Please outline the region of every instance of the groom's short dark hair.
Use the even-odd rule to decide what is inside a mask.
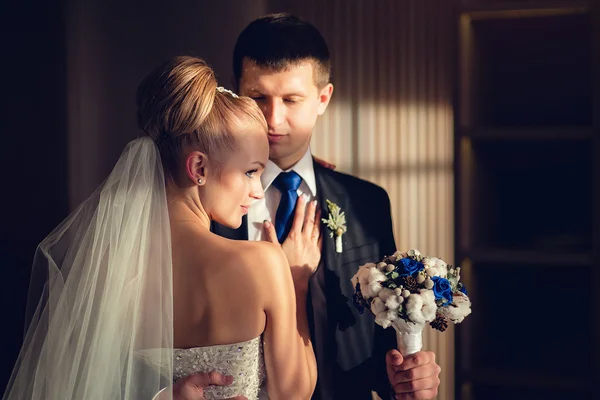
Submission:
[[[267,68],[279,71],[286,69],[291,65],[306,61],[312,61],[314,65],[314,78],[316,86],[320,88],[329,83],[331,68],[329,49],[324,38],[315,26],[290,13],[277,13],[267,15],[259,18],[250,23],[239,35],[233,52],[233,67],[235,83],[238,88],[242,73],[242,66],[244,58],[248,58],[262,68]]]

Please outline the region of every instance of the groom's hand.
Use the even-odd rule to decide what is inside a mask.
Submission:
[[[320,209],[318,209],[316,201],[311,201],[308,206],[304,196],[299,196],[296,204],[293,222],[288,235],[282,244],[282,248],[290,265],[295,285],[301,285],[307,287],[309,279],[317,268],[321,258],[321,249],[322,243],[320,233]],[[278,243],[277,236],[273,224],[266,220],[264,227],[265,240],[269,241],[273,243]]]
[[[173,400],[207,400],[204,396],[203,389],[207,386],[211,385],[222,386],[230,385],[233,381],[233,377],[220,374],[214,371],[207,373],[198,373],[190,375],[179,380],[173,385]],[[247,400],[247,398],[243,396],[236,396],[225,400]],[[159,395],[159,400],[162,398]]]
[[[404,358],[398,350],[389,350],[386,356],[386,368],[389,381],[393,388],[396,400],[430,400],[437,396],[440,382],[439,375],[441,371],[440,367],[435,361],[435,354],[432,352],[421,351]]]

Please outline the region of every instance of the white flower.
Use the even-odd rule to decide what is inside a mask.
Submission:
[[[410,249],[412,250],[409,250],[407,254],[409,255],[407,256],[413,257],[420,256],[421,254],[418,250],[414,249]]]
[[[360,267],[356,274],[353,276],[352,281],[353,286],[360,285],[361,292],[364,298],[371,298],[376,296],[382,288],[381,282],[386,281],[387,277],[382,272],[377,269],[377,265],[373,263],[367,263]]]
[[[426,262],[427,268],[425,269],[429,277],[438,276],[445,278],[448,273],[447,268],[447,264],[442,260],[435,257],[427,258]]]
[[[395,295],[394,290],[388,288],[384,288],[378,293],[378,297],[384,302],[385,302],[389,299],[388,298]]]
[[[434,257],[427,257],[423,259],[422,262],[426,267],[431,268],[436,266],[436,258]]]
[[[367,295],[369,283],[370,283],[370,272],[372,269],[376,269],[376,264],[372,263],[368,263],[361,266],[355,275],[353,276],[352,281],[353,286],[356,287],[356,284],[360,284],[361,290],[363,297],[373,297]],[[385,275],[382,274],[384,278],[385,281]]]
[[[371,303],[371,310],[373,314],[377,315],[382,312],[387,311],[386,307],[383,301],[378,297],[375,297]]]
[[[427,278],[424,283],[425,288],[428,289],[432,289],[434,285],[433,281],[431,279]]]
[[[419,324],[423,324],[434,320],[437,308],[433,291],[429,290],[421,290],[420,293],[412,293],[408,299],[406,306],[408,316],[411,321]]]
[[[381,282],[386,281],[387,277],[380,271],[376,268],[369,268],[367,278],[366,277],[367,284],[363,286],[363,284],[361,281],[361,290],[363,294],[363,297],[371,298],[377,296],[382,289]],[[363,279],[362,275],[359,279]]]
[[[409,318],[412,322],[419,323],[423,323],[425,322],[423,317],[421,311],[423,305],[423,301],[422,297],[418,294],[412,294],[409,298],[406,305],[407,314]]]
[[[369,283],[386,281],[387,279],[386,275],[380,271],[376,268],[370,268],[369,270],[368,281]],[[375,266],[374,263],[373,266]]]
[[[405,288],[402,292],[402,297],[407,298],[411,295],[410,291],[406,289]]]
[[[393,321],[397,319],[398,317],[398,315],[397,310],[388,310],[386,317],[389,321]]]
[[[364,294],[366,291],[366,296],[369,298],[373,298],[377,296],[380,291],[383,288],[379,281],[375,281],[373,282],[372,282],[367,286],[363,292]]]
[[[427,290],[421,289],[420,294],[424,301],[423,307],[421,311],[422,311],[424,317],[427,322],[433,321],[435,318],[437,309],[437,305],[435,302],[435,298],[433,290]]]
[[[389,318],[388,317],[388,312],[382,312],[378,314],[377,314],[375,318],[376,323],[384,328],[388,328],[391,324],[391,322]]]
[[[384,262],[380,262],[377,264],[377,268],[381,271],[386,268],[387,264]]]
[[[396,310],[399,308],[400,304],[400,303],[397,296],[394,294],[391,295],[393,296],[388,297],[386,301],[385,299],[385,305],[388,309],[392,310]]]
[[[453,296],[453,303],[445,307],[441,307],[439,312],[449,320],[455,323],[461,323],[467,315],[468,316],[471,312],[471,303],[469,298],[465,295],[461,293],[455,293]]]
[[[392,272],[396,267],[392,264],[388,264],[386,267],[386,271],[388,272]]]

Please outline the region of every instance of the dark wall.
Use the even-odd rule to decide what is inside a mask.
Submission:
[[[175,2],[164,0],[137,1],[85,0],[24,0],[0,3],[0,40],[2,52],[0,56],[0,160],[2,191],[0,206],[0,253],[2,344],[0,348],[0,391],[4,391],[23,339],[23,325],[31,265],[35,247],[75,206],[86,198],[107,175],[127,142],[138,135],[135,123],[135,89],[143,76],[165,59],[177,55],[194,55],[206,58],[215,70],[222,86],[229,86],[231,74],[231,55],[236,37],[249,21],[267,12],[267,0],[183,0]]]
[[[38,242],[64,218],[67,212],[67,180],[66,77],[63,4],[56,0],[30,0],[18,2],[0,2],[1,57],[0,122],[0,166],[2,191],[0,206],[0,254],[2,342],[0,349],[0,386],[3,392],[17,355],[22,338],[25,303],[33,253]]]

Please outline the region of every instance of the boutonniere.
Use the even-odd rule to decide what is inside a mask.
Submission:
[[[329,200],[326,200],[329,211],[328,219],[323,218],[322,220],[327,226],[330,230],[330,237],[335,237],[335,249],[337,253],[342,253],[342,235],[347,231],[345,214],[338,205],[334,203]]]

